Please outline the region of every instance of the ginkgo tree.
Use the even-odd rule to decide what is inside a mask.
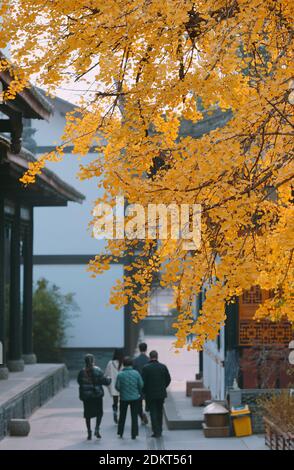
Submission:
[[[160,272],[161,286],[173,286],[177,311],[177,346],[184,346],[187,334],[196,334],[192,347],[201,348],[205,340],[215,338],[225,319],[225,306],[255,284],[272,293],[257,311],[257,318],[294,320],[293,297],[293,197],[291,185],[293,174],[293,88],[291,60],[293,35],[294,2],[286,0],[10,0],[1,2],[0,48],[10,44],[13,68],[5,59],[1,59],[1,69],[9,68],[13,79],[3,98],[11,99],[32,81],[52,94],[67,82],[80,82],[84,90],[76,110],[68,115],[62,145],[32,164],[22,179],[23,184],[32,183],[47,162],[62,158],[64,146],[71,142],[74,154],[86,155],[90,147],[96,147],[97,158],[80,169],[80,179],[96,178],[105,190],[101,201],[113,204],[117,194],[123,195],[129,203],[138,203],[145,207],[151,203],[202,204],[202,245],[196,250],[184,250],[181,240],[168,239],[161,243],[152,240],[110,240],[107,251],[115,257],[130,255],[125,277],[114,286],[111,302],[119,307],[131,301],[135,322],[147,314],[148,294],[156,273]],[[216,108],[232,113],[224,126],[196,138],[178,133],[183,118],[197,124],[203,117],[203,109],[212,114]],[[205,301],[197,321],[193,320],[192,307],[194,297],[204,284],[207,288]],[[90,263],[89,270],[95,275],[107,269],[110,257],[97,257]]]

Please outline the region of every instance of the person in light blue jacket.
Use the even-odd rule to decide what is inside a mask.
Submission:
[[[131,428],[131,433],[132,439],[136,439],[138,432],[138,414],[139,402],[141,398],[143,386],[143,381],[139,372],[133,369],[133,360],[129,357],[125,357],[123,361],[123,369],[118,374],[115,386],[120,395],[120,410],[118,426],[118,434],[122,439],[123,435],[128,406],[130,406],[131,412],[131,419],[132,423]]]

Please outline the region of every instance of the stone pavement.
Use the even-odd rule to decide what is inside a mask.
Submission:
[[[111,400],[107,391],[105,391],[104,406],[104,415],[101,428],[102,440],[87,441],[84,420],[82,416],[82,404],[78,398],[78,388],[75,382],[71,381],[69,387],[63,390],[33,414],[30,419],[31,431],[28,437],[7,437],[0,442],[0,450],[53,450],[57,449],[68,450],[129,450],[133,449],[148,450],[260,450],[268,449],[264,446],[264,436],[251,436],[244,438],[214,438],[206,439],[201,430],[168,431],[165,426],[162,439],[155,439],[150,437],[151,431],[149,426],[140,425],[140,434],[135,442],[130,438],[130,417],[128,413],[124,439],[119,439],[116,434],[116,427],[112,420]],[[192,378],[195,373],[194,369],[197,359],[197,353],[184,352],[179,354],[171,354],[171,343],[174,338],[145,337],[149,350],[155,349],[159,350],[160,360],[169,366],[173,379],[173,387],[177,390],[181,390],[187,378]]]
[[[78,388],[74,381],[71,381],[70,386],[59,393],[46,404],[34,413],[30,419],[31,431],[28,437],[7,437],[0,442],[0,450],[53,450],[57,449],[68,450],[122,450],[139,449],[144,450],[148,449],[155,450],[193,450],[222,449],[236,450],[265,449],[263,437],[257,436],[252,436],[245,438],[206,439],[201,431],[196,430],[186,431],[169,431],[165,429],[162,439],[156,439],[149,437],[151,433],[150,427],[140,426],[140,434],[136,441],[132,440],[130,434],[130,417],[128,416],[124,437],[122,440],[116,436],[116,427],[113,423],[112,418],[111,400],[106,390],[104,402],[104,415],[101,428],[102,440],[87,441],[84,421],[82,417],[82,405],[78,398]]]
[[[172,343],[176,340],[173,336],[146,336],[144,339],[148,346],[148,351],[157,350],[159,354],[159,361],[167,365],[172,378],[172,382],[170,388],[175,391],[181,390],[185,391],[187,380],[195,380],[195,375],[199,370],[199,356],[198,352],[194,351],[181,350],[176,353]]]

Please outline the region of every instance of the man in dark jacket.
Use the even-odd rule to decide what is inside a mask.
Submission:
[[[144,385],[143,391],[146,398],[146,402],[151,416],[151,423],[153,432],[152,437],[160,437],[162,433],[163,409],[164,399],[167,397],[166,388],[170,385],[171,379],[169,372],[166,366],[158,361],[158,353],[155,351],[150,351],[150,360],[148,364],[143,367],[142,374]]]
[[[143,342],[139,344],[139,348],[140,354],[134,359],[133,364],[134,369],[136,369],[142,376],[142,371],[144,366],[149,362],[149,359],[146,353],[147,351],[147,344]]]
[[[134,359],[133,364],[133,368],[138,371],[141,375],[142,377],[142,372],[143,368],[149,361],[149,359],[146,353],[147,349],[147,344],[143,342],[139,344],[139,348],[140,354]],[[138,403],[138,413],[140,417],[143,424],[148,424],[148,420],[147,416],[143,411],[143,398],[142,396]]]

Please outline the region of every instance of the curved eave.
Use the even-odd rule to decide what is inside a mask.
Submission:
[[[0,136],[0,148],[2,148],[2,158],[0,162],[3,166],[0,165],[0,174],[5,170],[7,174],[7,178],[1,174],[4,178],[3,185],[8,184],[7,190],[9,188],[9,181],[14,181],[14,188],[21,192],[20,196],[27,197],[34,206],[50,206],[67,205],[68,202],[75,202],[81,204],[86,197],[59,177],[52,171],[46,168],[43,169],[41,174],[36,176],[36,182],[28,187],[24,187],[18,180],[28,168],[29,163],[36,161],[35,157],[28,151],[23,148],[19,154],[11,153],[8,139]]]
[[[70,185],[64,181],[59,177],[52,171],[44,167],[41,174],[37,176],[36,183],[34,184],[40,185],[41,182],[51,189],[60,196],[66,201],[76,202],[81,204],[84,200],[85,196]],[[31,153],[23,149],[22,149],[21,153],[17,155],[7,152],[7,155],[9,162],[16,164],[18,167],[23,168],[24,173],[28,168],[28,163],[36,161],[36,158],[31,158]]]
[[[54,107],[50,102],[37,88],[31,85],[27,88],[26,88],[21,92],[19,92],[14,100],[9,100],[4,103],[8,106],[11,105],[13,108],[13,103],[16,102],[18,107],[20,108],[25,118],[39,119],[43,119],[49,121],[50,116],[53,112]],[[0,79],[4,85],[9,86],[12,80],[12,78],[9,71],[0,71]],[[8,60],[0,50],[0,58]]]

